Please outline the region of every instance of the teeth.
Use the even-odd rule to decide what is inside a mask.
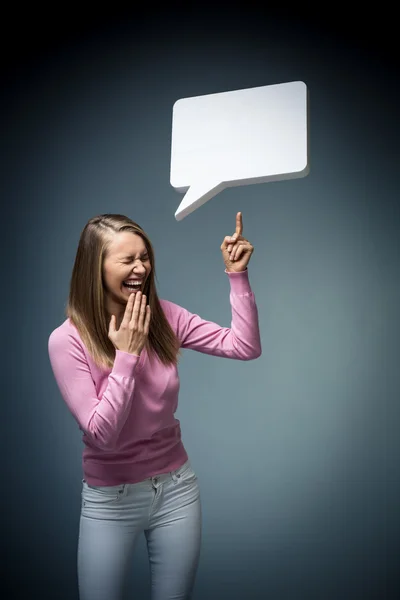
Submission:
[[[130,281],[129,282],[125,282],[124,281],[125,285],[131,286],[138,287],[141,285],[141,282],[136,282]]]

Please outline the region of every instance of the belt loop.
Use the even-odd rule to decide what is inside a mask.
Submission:
[[[175,484],[177,483],[178,479],[177,475],[176,475],[175,471],[172,471],[171,474],[171,476]]]
[[[179,472],[177,475],[177,471],[180,469],[176,469],[176,470],[171,472],[171,476],[174,482],[174,484],[178,483],[179,479],[180,479],[181,475]]]

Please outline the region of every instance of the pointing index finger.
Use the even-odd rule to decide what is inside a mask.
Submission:
[[[243,229],[242,214],[241,212],[238,212],[236,216],[236,234],[241,237]]]

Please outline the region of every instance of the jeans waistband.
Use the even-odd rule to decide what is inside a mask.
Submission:
[[[149,478],[148,480],[155,484],[160,483],[172,478],[175,481],[180,478],[183,473],[187,470],[191,468],[190,460],[187,460],[182,466],[175,470],[170,472],[165,473],[157,474]]]
[[[142,481],[135,483],[131,483],[119,484],[115,486],[87,486],[90,487],[95,487],[99,489],[108,489],[111,487],[115,487],[123,491],[126,487],[135,486],[148,485],[149,483],[154,486],[158,486],[162,483],[171,479],[177,481],[187,470],[191,469],[191,464],[189,458],[185,463],[178,468],[173,471],[161,473],[147,478]],[[81,483],[88,485],[84,478]]]

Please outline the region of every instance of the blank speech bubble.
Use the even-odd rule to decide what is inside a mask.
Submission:
[[[170,183],[177,191],[186,193],[175,214],[176,220],[181,220],[227,187],[305,177],[309,172],[308,149],[308,94],[306,84],[300,80],[287,83],[277,84],[179,99],[173,105]]]

